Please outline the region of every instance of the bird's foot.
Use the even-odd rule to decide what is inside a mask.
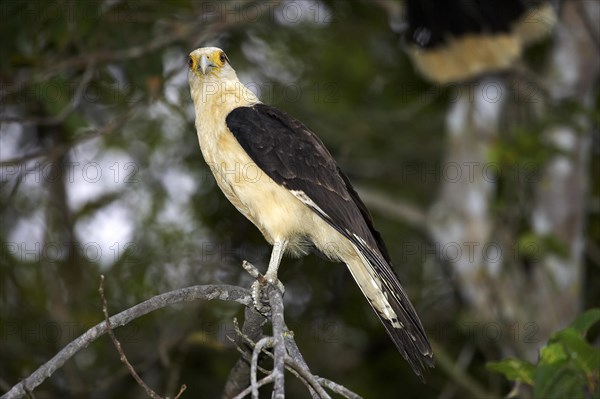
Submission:
[[[248,262],[244,261],[243,266],[256,280],[252,285],[251,290],[254,306],[257,311],[269,318],[271,314],[271,308],[269,302],[269,296],[268,291],[269,285],[272,285],[281,292],[282,297],[286,289],[285,288],[281,281],[275,277],[267,275],[262,275],[253,265]]]
[[[271,309],[269,303],[268,296],[265,289],[266,285],[258,280],[252,284],[251,292],[252,290],[252,297],[255,309],[264,316],[269,317],[271,313]]]

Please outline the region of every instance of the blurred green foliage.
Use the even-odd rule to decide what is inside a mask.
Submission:
[[[588,330],[600,321],[600,309],[590,309],[579,316],[567,327],[555,333],[545,346],[541,348],[539,361],[535,365],[527,361],[511,358],[496,362],[488,362],[486,366],[488,369],[502,374],[511,381],[526,384],[533,387],[533,399],[594,398],[600,398],[600,349],[591,345],[585,338]]]

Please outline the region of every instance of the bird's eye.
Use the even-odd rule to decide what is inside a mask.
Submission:
[[[190,55],[188,58],[188,66],[191,68],[193,68],[194,62],[192,57]]]
[[[228,59],[225,53],[223,52],[220,53],[220,58],[219,58],[221,62],[221,63],[225,64],[226,61],[228,61]]]

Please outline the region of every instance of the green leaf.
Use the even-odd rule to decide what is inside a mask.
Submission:
[[[590,309],[586,311],[582,314],[577,317],[569,326],[573,328],[579,332],[584,336],[590,328],[600,320],[600,308],[593,308],[595,309]]]
[[[572,360],[569,355],[569,350],[564,346],[563,339],[557,332],[551,339],[549,344],[541,349],[539,363],[535,370],[534,377],[534,399],[554,399],[571,398],[576,399],[585,397],[582,387],[585,382],[583,377],[583,373],[576,369]]]
[[[586,397],[586,392],[597,392],[597,384],[600,361],[600,350],[591,346],[585,339],[578,330],[573,327],[569,327],[556,333],[552,336],[548,345],[541,350],[539,364],[535,371],[534,386],[534,398],[581,398]]]
[[[540,352],[540,358],[539,365],[545,365],[554,364],[560,362],[567,361],[568,357],[566,353],[562,344],[558,343],[552,343],[542,348]]]
[[[555,339],[562,344],[569,358],[575,363],[577,367],[585,372],[589,376],[593,373],[598,371],[600,364],[600,350],[591,346],[577,330],[571,327],[570,327],[555,334]]]
[[[582,374],[573,368],[570,361],[566,359],[555,358],[556,362],[545,364],[540,364],[535,370],[533,399],[585,399],[585,394],[583,388],[585,380]]]
[[[512,358],[508,358],[498,362],[488,362],[485,367],[489,370],[504,374],[507,379],[526,383],[532,385],[535,368],[534,365],[526,361]]]

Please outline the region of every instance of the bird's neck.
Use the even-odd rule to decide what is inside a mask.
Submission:
[[[250,106],[259,102],[258,98],[237,79],[218,79],[211,77],[207,77],[201,80],[192,78],[190,80],[191,94],[195,107],[195,123],[201,150],[206,161],[210,164],[218,163],[217,155],[221,153],[220,147],[223,143],[223,139],[230,134],[223,123],[233,109],[244,106]]]
[[[205,79],[197,82],[191,88],[191,94],[195,105],[197,121],[201,115],[206,113],[210,113],[214,116],[226,117],[227,114],[237,107],[250,106],[259,102],[257,97],[237,79],[213,79],[209,77]]]

